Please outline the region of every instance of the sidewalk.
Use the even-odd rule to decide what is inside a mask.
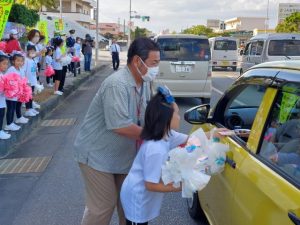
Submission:
[[[84,72],[82,64],[81,67],[81,74],[74,77],[73,74],[67,75],[64,88],[64,92],[63,96],[57,96],[53,94],[53,88],[47,88],[45,78],[43,75],[39,80],[44,84],[45,88],[43,92],[33,98],[33,99],[41,105],[41,109],[37,111],[41,113],[35,117],[31,117],[28,124],[21,125],[21,130],[14,132],[10,132],[11,138],[7,140],[0,140],[0,159],[5,157],[16,151],[15,146],[21,142],[24,142],[34,128],[36,128],[39,123],[44,118],[51,112],[66,98],[77,89],[83,83],[92,77],[96,73],[110,66],[111,62],[109,57],[107,57],[108,52],[99,52],[100,57],[96,66],[94,66],[94,60],[92,63],[92,70],[90,73]]]

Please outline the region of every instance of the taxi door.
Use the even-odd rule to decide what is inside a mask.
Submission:
[[[300,193],[299,189],[300,179],[300,164],[294,162],[296,157],[300,158],[300,143],[289,145],[288,142],[281,141],[282,148],[279,148],[278,140],[279,133],[285,123],[289,123],[289,129],[293,129],[293,124],[300,119],[298,112],[300,108],[300,97],[299,92],[300,88],[300,84],[293,83],[288,87],[288,83],[280,90],[273,88],[268,88],[262,104],[256,116],[252,129],[249,139],[247,145],[249,152],[245,157],[243,163],[240,164],[233,201],[232,214],[232,225],[252,225],[256,224],[269,225],[300,225]],[[288,162],[280,162],[280,156],[291,156]],[[294,143],[296,139],[300,137],[300,131],[288,135],[299,135],[291,138]],[[284,146],[293,146],[291,149],[284,150]],[[287,136],[288,128],[282,136]],[[297,77],[295,73],[289,77]],[[285,80],[278,75],[279,80]]]
[[[201,206],[211,225],[233,225],[233,218],[235,215],[232,210],[236,208],[234,204],[235,193],[237,189],[244,188],[239,186],[238,181],[239,174],[243,166],[244,161],[248,158],[249,153],[246,146],[247,140],[235,136],[223,138],[222,142],[229,145],[229,151],[227,154],[227,159],[224,170],[222,173],[212,176],[210,181],[204,189],[198,193]],[[230,129],[240,129],[250,130],[259,107],[265,94],[265,89],[261,89],[254,85],[246,84],[236,86],[221,99],[215,108],[214,115],[212,120],[214,124],[206,124],[202,126],[205,130],[209,130],[215,126],[220,127],[226,127]]]

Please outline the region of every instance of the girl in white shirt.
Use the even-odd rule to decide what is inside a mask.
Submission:
[[[139,150],[127,177],[122,186],[120,196],[126,219],[126,225],[147,225],[149,221],[159,216],[164,192],[176,192],[181,191],[181,188],[174,188],[172,183],[165,185],[161,179],[161,169],[168,157],[168,152],[172,149],[187,142],[188,136],[184,134],[173,131],[179,128],[180,120],[179,109],[168,89],[163,87],[159,87],[158,92],[150,101],[147,106],[145,114],[145,123],[140,137],[144,141]],[[214,136],[218,137],[223,137],[217,133],[220,131],[224,131],[224,129],[217,129]],[[211,135],[207,132],[207,136]]]
[[[161,206],[164,192],[176,192],[181,191],[181,188],[174,188],[172,184],[164,185],[161,179],[161,168],[163,164],[167,159],[168,155],[168,151],[177,146],[186,143],[188,136],[174,131],[173,129],[178,129],[180,121],[179,110],[177,105],[171,95],[170,100],[166,100],[168,98],[159,91],[150,101],[147,106],[145,114],[145,125],[142,131],[141,138],[144,141],[123,184],[121,190],[121,199],[126,219],[127,224],[136,224],[147,225],[149,221],[159,216]]]
[[[81,56],[81,39],[82,38],[78,37],[76,38],[76,42],[74,46],[75,54],[75,56],[80,58]],[[77,70],[78,68],[78,74],[80,74],[81,70],[80,66],[80,62],[76,62],[75,64],[75,68],[73,69]],[[75,72],[74,74],[76,74]]]
[[[23,55],[20,54],[22,53],[14,53],[12,57],[12,65],[7,71],[7,73],[14,73],[18,74],[21,78],[25,77],[25,72],[23,67],[24,65],[24,59]],[[28,123],[29,120],[27,118],[23,117],[21,110],[22,102],[19,102],[18,100],[17,102],[17,98],[13,98],[15,99],[7,99],[15,101],[16,99],[16,105],[15,110],[17,118],[16,117],[15,123],[20,124],[24,124]]]
[[[32,90],[32,93],[34,93],[35,87],[38,83],[37,78],[37,64],[35,60],[34,59],[36,55],[36,47],[32,45],[27,45],[27,54],[24,67],[25,69],[25,76],[27,77],[29,86],[31,86]],[[31,99],[30,101],[25,104],[26,105],[26,109],[25,116],[28,116],[33,117],[39,114],[39,112],[33,108],[33,100]]]
[[[3,122],[5,114],[6,104],[6,99],[3,93],[0,93],[0,139],[3,140],[8,139],[12,136],[10,134],[6,133],[3,129]],[[4,74],[7,69],[9,64],[9,60],[8,56],[4,55],[5,54],[0,54],[0,77]]]
[[[53,56],[53,68],[55,71],[54,79],[55,81],[54,90],[54,94],[58,95],[62,95],[63,93],[60,91],[59,90],[60,83],[62,79],[63,75],[63,70],[62,59],[65,55],[66,54],[62,54],[61,48],[63,47],[64,43],[64,42],[61,38],[57,37],[54,41],[54,48],[55,48]]]
[[[46,67],[49,66],[53,66],[53,51],[52,47],[47,47],[46,55],[45,60]],[[46,77],[47,86],[49,87],[53,87],[53,86],[50,81],[52,80],[50,79],[54,77],[52,76],[50,77]]]
[[[7,124],[4,129],[8,131],[16,131],[20,129],[21,127],[15,124],[14,121],[14,116],[15,112],[19,112],[21,109],[21,104],[18,104],[17,98],[6,98],[6,103],[7,107],[6,116]],[[21,72],[23,71],[22,68],[24,64],[24,56],[19,53],[13,53],[11,60],[11,62],[12,66],[8,69],[6,73],[15,73],[19,75],[19,76],[23,76],[24,74]]]

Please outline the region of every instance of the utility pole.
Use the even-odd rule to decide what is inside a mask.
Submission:
[[[99,34],[98,36],[99,30],[98,31],[99,27],[98,29],[99,25],[99,0],[97,0],[96,13],[96,36],[95,51],[95,67],[97,64],[98,59],[99,43],[99,36],[98,38]]]
[[[62,21],[62,0],[60,0],[60,18]]]
[[[128,50],[130,45],[131,39],[131,11],[132,13],[131,8],[131,0],[130,0],[129,9],[129,20],[128,29],[129,27],[128,36],[128,44],[127,42]]]
[[[267,31],[269,23],[269,0],[267,2],[267,17],[265,23],[265,33],[267,33]]]

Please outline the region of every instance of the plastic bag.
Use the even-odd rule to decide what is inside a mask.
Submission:
[[[44,90],[44,86],[41,84],[36,84],[35,86],[34,93],[36,94],[40,93]]]
[[[226,151],[228,151],[228,146],[220,143],[213,142],[212,139],[208,139],[202,129],[199,129],[192,133],[185,147],[178,147],[169,151],[169,160],[162,166],[162,181],[166,184],[173,183],[173,187],[179,187],[182,182],[182,197],[189,198],[193,196],[193,193],[204,188],[208,184],[211,175],[222,172],[224,168],[226,157]]]
[[[69,55],[67,55],[61,59],[62,65],[65,66],[69,65],[71,63],[72,59]]]

